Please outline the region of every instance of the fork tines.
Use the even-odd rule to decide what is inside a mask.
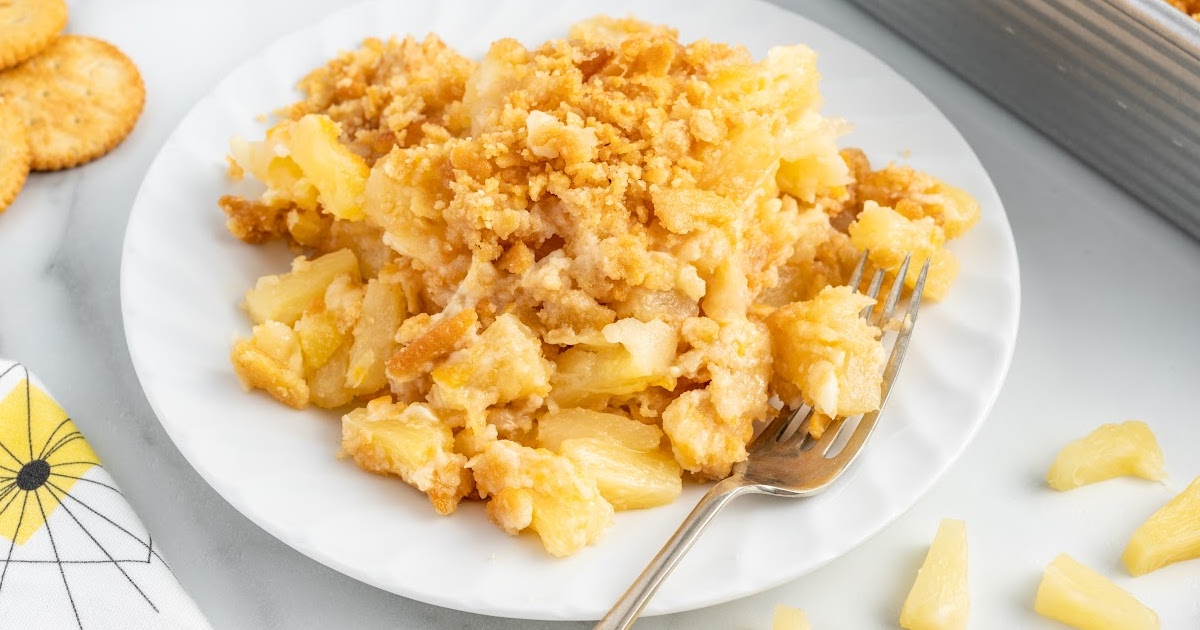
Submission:
[[[897,334],[886,362],[881,385],[881,408],[865,415],[853,428],[853,433],[858,433],[861,428],[866,434],[873,430],[874,423],[886,402],[906,351],[918,310],[929,268],[929,259],[923,262],[912,291],[904,317],[897,329]],[[794,425],[794,432],[803,442],[803,448],[807,449],[812,443],[819,442],[829,446],[846,427],[846,418],[838,418],[826,429],[826,433],[821,440],[814,440],[806,435],[807,425],[815,412],[811,407],[806,405],[784,414],[764,430],[763,437],[778,442],[784,440]],[[912,254],[907,254],[898,270],[876,322],[871,322],[875,303],[865,308],[862,314],[864,319],[882,329],[889,323],[896,312],[912,260]],[[864,294],[877,300],[886,273],[884,269],[876,269]],[[868,252],[864,252],[856,265],[848,284],[859,291],[867,263]],[[855,448],[866,440],[864,435]],[[852,452],[846,456],[854,457]]]
[[[905,285],[904,281],[908,276],[909,268],[912,261],[912,253],[906,255],[897,271],[883,308],[875,322],[872,322],[872,315],[878,302],[866,307],[862,314],[863,318],[881,328],[889,322],[894,314]],[[926,258],[915,282],[906,315],[906,321],[915,320],[917,310],[921,299],[930,261]],[[870,250],[863,252],[847,284],[860,291],[863,274],[866,269]],[[864,294],[876,301],[885,275],[884,269],[876,269]]]

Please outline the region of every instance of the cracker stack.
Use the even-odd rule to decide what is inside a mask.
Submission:
[[[145,88],[136,65],[117,48],[98,38],[76,35],[59,35],[67,21],[67,8],[63,0],[12,0],[0,3],[0,213],[12,203],[30,171],[54,171],[83,164],[112,151],[132,130],[144,106]]]

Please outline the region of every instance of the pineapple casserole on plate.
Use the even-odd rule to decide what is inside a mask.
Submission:
[[[852,122],[822,116],[816,53],[804,45],[778,46],[756,61],[744,47],[700,40],[684,44],[672,27],[598,16],[571,26],[568,36],[528,48],[512,39],[495,40],[479,62],[460,54],[436,36],[367,40],[301,79],[302,99],[283,108],[263,139],[233,139],[228,171],[265,184],[260,193],[220,198],[231,234],[252,245],[282,239],[298,255],[290,269],[260,278],[245,294],[244,307],[254,328],[231,349],[232,367],[243,383],[297,409],[312,405],[341,413],[341,453],[366,471],[394,475],[426,494],[439,514],[452,514],[462,500],[485,500],[488,519],[509,534],[531,529],[553,555],[568,555],[599,539],[618,511],[671,503],[687,482],[719,479],[744,457],[756,425],[784,406],[810,405],[818,412],[810,430],[819,435],[832,419],[878,409],[884,354],[880,331],[858,317],[871,300],[844,285],[858,256],[868,250],[870,266],[911,287],[924,260],[930,261],[926,298],[944,299],[960,267],[945,243],[970,231],[981,214],[975,198],[949,183],[903,165],[873,165],[862,150],[837,147]],[[905,279],[893,274],[910,251],[915,263]]]
[[[343,574],[408,598],[459,610],[526,619],[598,619],[744,447],[744,436],[780,405],[806,402],[824,410],[808,428],[821,433],[836,415],[875,405],[872,373],[879,332],[858,323],[845,269],[868,246],[875,267],[889,268],[902,251],[933,257],[945,282],[931,289],[882,424],[850,475],[828,493],[788,505],[750,501],[713,524],[645,611],[649,616],[715,604],[791,581],[858,546],[910,507],[948,469],[983,424],[1004,380],[1015,342],[1020,298],[1016,251],[1004,207],[985,169],[955,127],[914,85],[854,43],[793,12],[755,0],[576,1],[456,0],[422,3],[364,0],[283,37],[249,57],[214,86],[178,124],[149,167],[130,214],[122,258],[121,311],[130,356],[149,404],[183,457],[222,498],[276,539]],[[650,32],[632,35],[633,22],[590,23],[597,15],[636,16]],[[778,545],[780,523],[802,544]]]

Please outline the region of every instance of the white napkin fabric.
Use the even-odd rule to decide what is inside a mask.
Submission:
[[[0,359],[0,628],[106,630],[210,629],[208,622],[174,577],[151,537],[72,420],[22,364]]]

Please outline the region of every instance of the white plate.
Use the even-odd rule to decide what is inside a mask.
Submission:
[[[846,117],[857,126],[845,143],[865,148],[876,161],[903,159],[967,189],[982,202],[982,221],[952,248],[962,260],[962,274],[946,302],[924,309],[902,377],[875,439],[845,479],[824,495],[804,501],[743,499],[720,516],[652,601],[648,615],[685,610],[743,597],[793,579],[845,553],[874,534],[913,504],[952,463],[982,424],[1004,379],[1016,335],[1019,295],[1015,247],[1000,200],[970,147],[932,104],[890,68],[853,44],[795,14],[758,2],[701,1],[539,2],[532,0],[371,3],[351,7],[310,28],[285,37],[236,70],[192,109],[165,144],[147,174],[129,219],[122,268],[122,305],[129,350],[147,397],[177,447],[207,481],[248,518],[304,554],[369,584],[432,604],[493,615],[543,619],[597,619],[664,542],[703,491],[694,487],[670,507],[620,514],[601,542],[567,559],[550,558],[533,537],[509,537],[488,523],[479,504],[466,504],[451,518],[438,517],[423,496],[396,480],[372,475],[336,458],[339,424],[328,412],[293,412],[261,395],[243,394],[227,362],[231,337],[249,326],[237,303],[259,275],[285,269],[287,252],[246,246],[227,234],[216,198],[229,190],[224,161],[230,135],[261,136],[264,126],[254,118],[296,98],[292,85],[304,72],[367,36],[435,32],[465,54],[479,58],[494,39],[513,35],[528,45],[564,35],[569,23],[602,12],[673,24],[687,41],[700,38],[743,43],[759,56],[771,45],[804,42],[819,51],[827,113]]]

